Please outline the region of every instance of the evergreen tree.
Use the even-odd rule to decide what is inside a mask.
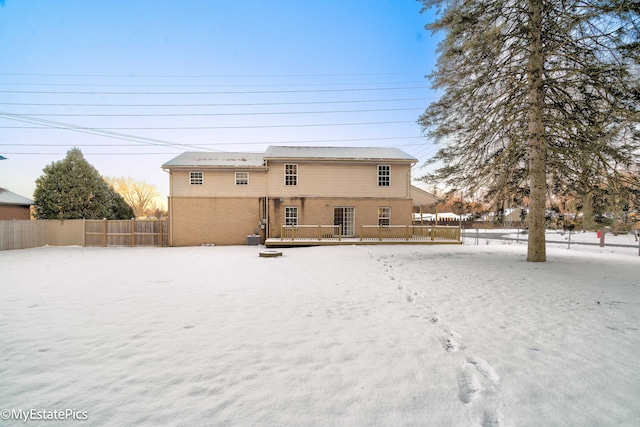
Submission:
[[[68,151],[66,156],[62,161],[53,162],[45,167],[42,174],[36,181],[36,188],[34,194],[34,203],[37,219],[129,219],[133,217],[133,210],[129,207],[121,196],[107,184],[94,167],[87,162],[78,147]]]
[[[426,29],[447,32],[439,47],[440,55],[436,70],[430,77],[435,88],[445,91],[439,101],[432,104],[418,121],[435,141],[444,145],[430,162],[442,165],[424,180],[442,183],[455,191],[485,192],[499,202],[512,194],[527,194],[530,203],[528,261],[539,262],[546,260],[545,237],[545,219],[546,197],[550,185],[573,181],[583,194],[587,194],[592,183],[586,178],[616,180],[624,169],[632,169],[638,160],[638,79],[637,60],[639,4],[633,0],[528,0],[524,1],[440,0],[421,0],[426,8],[436,8],[441,16]]]

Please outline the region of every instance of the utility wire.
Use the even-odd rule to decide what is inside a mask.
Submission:
[[[272,125],[252,125],[230,126],[185,126],[165,127],[161,126],[147,127],[79,127],[79,128],[92,131],[121,130],[202,130],[225,129],[253,129],[276,128],[314,127],[352,126],[379,125],[409,123],[416,123],[412,120],[398,121],[364,122],[338,123],[304,124]],[[67,129],[67,125],[50,125],[46,124],[43,126],[16,127],[0,126],[3,129],[47,129],[52,128]],[[15,120],[38,124],[36,122],[29,122],[24,120],[12,119]],[[7,114],[0,112],[0,116]],[[2,117],[9,119],[9,117]],[[75,127],[75,125],[70,126]]]
[[[313,101],[291,102],[233,103],[205,103],[183,104],[106,104],[76,103],[36,103],[14,102],[0,102],[0,105],[23,106],[49,106],[72,107],[167,107],[175,108],[182,107],[220,107],[253,106],[271,106],[294,105],[311,105],[334,104],[365,103],[390,102],[419,101],[425,101],[439,99],[435,97],[420,97],[416,98],[375,99],[371,100],[354,100],[332,101]]]
[[[183,152],[166,152],[162,153],[156,152],[143,152],[145,153],[140,152],[136,153],[128,152],[118,152],[98,153],[84,152],[83,150],[83,155],[89,155],[93,156],[98,155],[115,155],[119,156],[134,155],[165,155],[163,156],[171,155],[177,155]],[[13,155],[63,155],[68,153],[56,152],[9,152],[4,154]]]
[[[182,148],[187,147],[201,150],[201,147],[191,145],[174,143],[157,139],[107,131],[106,130],[86,127],[65,123],[41,119],[30,117],[25,115],[15,114],[0,111],[0,117],[10,120],[44,125],[47,128],[52,128],[68,130],[76,132],[85,133],[136,142],[140,142],[149,145],[161,146],[175,148]],[[210,151],[221,151],[219,150],[207,149]]]
[[[421,138],[410,136],[400,136],[398,137],[359,138],[337,139],[300,140],[278,141],[256,141],[244,142],[200,143],[196,145],[200,146],[253,145],[266,145],[301,144],[333,143],[344,142],[371,141],[394,140],[410,139],[415,140]],[[14,146],[25,147],[65,147],[71,144],[43,144],[19,143],[2,143],[0,146],[5,146],[10,147]],[[145,144],[79,144],[79,146],[90,147],[136,147],[145,146]],[[405,146],[410,146],[406,144],[399,145],[394,144],[386,146],[394,147]],[[71,145],[78,146],[78,144]]]
[[[102,83],[95,83],[91,84],[85,83],[33,83],[11,82],[1,82],[0,86],[31,86],[62,87],[133,87],[156,88],[202,88],[225,87],[279,87],[314,86],[336,86],[359,85],[392,85],[396,84],[409,85],[421,85],[425,82],[397,81],[395,82],[360,82],[338,83],[289,83],[285,84],[281,83],[277,84],[188,84],[124,84]]]
[[[260,78],[283,77],[327,77],[382,76],[405,75],[423,75],[422,72],[417,71],[413,72],[399,72],[395,73],[391,72],[386,73],[338,73],[316,74],[239,74],[235,75],[231,74],[211,75],[164,75],[160,74],[156,75],[150,75],[146,74],[142,75],[130,74],[79,74],[47,73],[0,73],[3,76],[19,76],[42,77],[92,77],[129,78],[220,78]]]
[[[402,111],[407,111],[424,110],[424,108],[416,107],[412,108],[369,109],[351,110],[335,110],[313,111],[298,111],[276,112],[248,112],[226,113],[162,113],[158,114],[150,113],[119,114],[97,113],[29,113],[30,117],[44,117],[48,116],[67,117],[202,117],[225,116],[243,116],[276,115],[291,115],[314,114],[333,114],[356,113],[381,112]]]
[[[137,92],[115,91],[111,92],[97,91],[42,91],[0,90],[0,93],[27,94],[39,94],[37,95],[50,94],[81,95],[143,95],[147,96],[184,95],[228,95],[251,94],[280,94],[303,93],[324,93],[347,92],[381,91],[402,90],[425,89],[429,86],[407,86],[405,87],[390,87],[368,88],[330,89],[313,89],[291,90],[273,90],[251,91],[208,91],[186,92],[178,91],[156,92]]]

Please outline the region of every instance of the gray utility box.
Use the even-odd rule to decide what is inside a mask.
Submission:
[[[247,238],[247,245],[256,246],[256,245],[260,245],[260,236],[258,235],[248,235]]]

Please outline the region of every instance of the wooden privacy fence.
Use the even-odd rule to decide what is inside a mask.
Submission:
[[[84,234],[85,238],[84,246],[168,246],[168,220],[85,220]]]
[[[81,220],[0,220],[0,250],[23,249],[48,245],[55,246],[168,246],[168,220]]]
[[[82,246],[84,243],[84,227],[83,220],[68,220],[64,221],[52,220],[2,220],[0,223],[0,250],[22,249],[45,246],[45,245],[58,246]]]

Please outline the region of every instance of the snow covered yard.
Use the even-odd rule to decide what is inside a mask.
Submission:
[[[87,411],[88,420],[51,422],[55,425],[314,425],[525,426],[558,425],[600,426],[640,424],[640,259],[632,256],[588,253],[549,248],[547,264],[526,263],[524,245],[458,246],[357,246],[284,249],[282,258],[259,258],[257,247],[127,248],[43,248],[0,252],[0,409]],[[24,425],[22,421],[0,419],[0,426]]]

